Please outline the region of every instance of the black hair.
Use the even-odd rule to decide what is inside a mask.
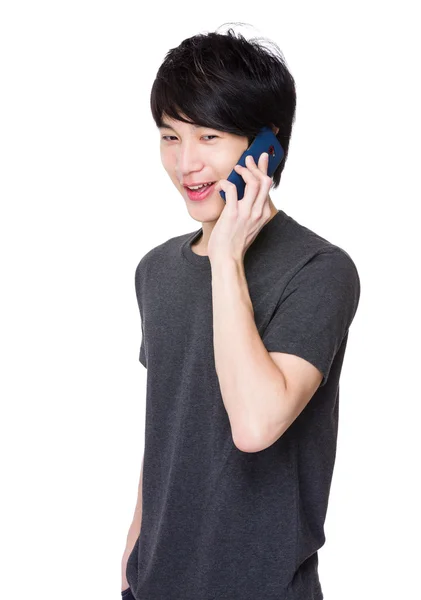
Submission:
[[[163,116],[247,137],[249,146],[262,127],[273,125],[280,128],[276,136],[284,150],[284,158],[273,174],[272,188],[278,187],[287,156],[293,123],[295,119],[296,97],[295,82],[277,45],[261,37],[248,40],[239,32],[237,36],[231,27],[226,34],[214,32],[200,33],[181,42],[178,47],[170,49],[159,69],[151,89],[150,106],[156,126],[161,128]],[[278,55],[259,43],[263,39],[278,50]]]

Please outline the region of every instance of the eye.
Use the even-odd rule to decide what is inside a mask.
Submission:
[[[176,138],[176,136],[165,135],[161,137],[163,138],[161,139],[166,140],[166,138]],[[213,138],[217,138],[219,136],[213,135],[206,135],[201,137]]]

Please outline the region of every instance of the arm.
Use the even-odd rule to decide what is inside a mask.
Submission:
[[[273,443],[280,437],[309,401],[319,386],[322,375],[311,363],[297,356],[268,352],[265,347],[255,324],[254,313],[242,262],[229,260],[212,265],[213,322],[215,363],[223,400],[230,422],[234,443],[241,451],[254,452],[264,449]]]
[[[139,480],[138,489],[137,501],[131,525],[128,532],[125,551],[124,552],[121,565],[122,571],[122,590],[127,588],[129,585],[126,578],[126,570],[128,558],[132,551],[136,541],[140,533],[142,516],[142,492],[143,470],[144,457],[142,461],[141,471]]]

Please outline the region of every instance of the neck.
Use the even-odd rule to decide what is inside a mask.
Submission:
[[[216,221],[211,222],[206,222],[202,223],[203,236],[201,235],[198,241],[193,245],[191,246],[195,248],[196,253],[203,255],[207,255],[207,247],[209,238],[216,223]],[[269,201],[269,205],[271,209],[271,213],[270,220],[278,213],[278,210],[271,201],[270,196],[268,196]]]

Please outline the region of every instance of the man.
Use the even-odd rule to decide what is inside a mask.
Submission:
[[[136,267],[135,284],[142,326],[139,361],[148,369],[144,461],[139,486],[139,498],[123,559],[122,597],[140,600],[319,600],[324,597],[318,575],[318,549],[325,543],[324,526],[336,449],[338,418],[339,380],[350,328],[358,306],[360,291],[359,273],[347,252],[306,228],[272,204],[268,191],[278,186],[288,150],[296,102],[294,81],[282,58],[230,31],[225,35],[211,33],[190,37],[168,53],[152,87],[151,108],[161,136],[161,163],[181,195],[192,218],[202,224],[200,230],[170,239],[147,253]],[[239,157],[264,125],[271,125],[286,154],[271,180],[267,175],[267,158],[263,153],[256,164],[251,159],[244,167],[236,166]],[[244,199],[238,201],[235,187],[226,180],[234,166],[246,183]],[[188,189],[210,183],[199,191]],[[220,189],[226,192],[226,204],[220,194]]]

